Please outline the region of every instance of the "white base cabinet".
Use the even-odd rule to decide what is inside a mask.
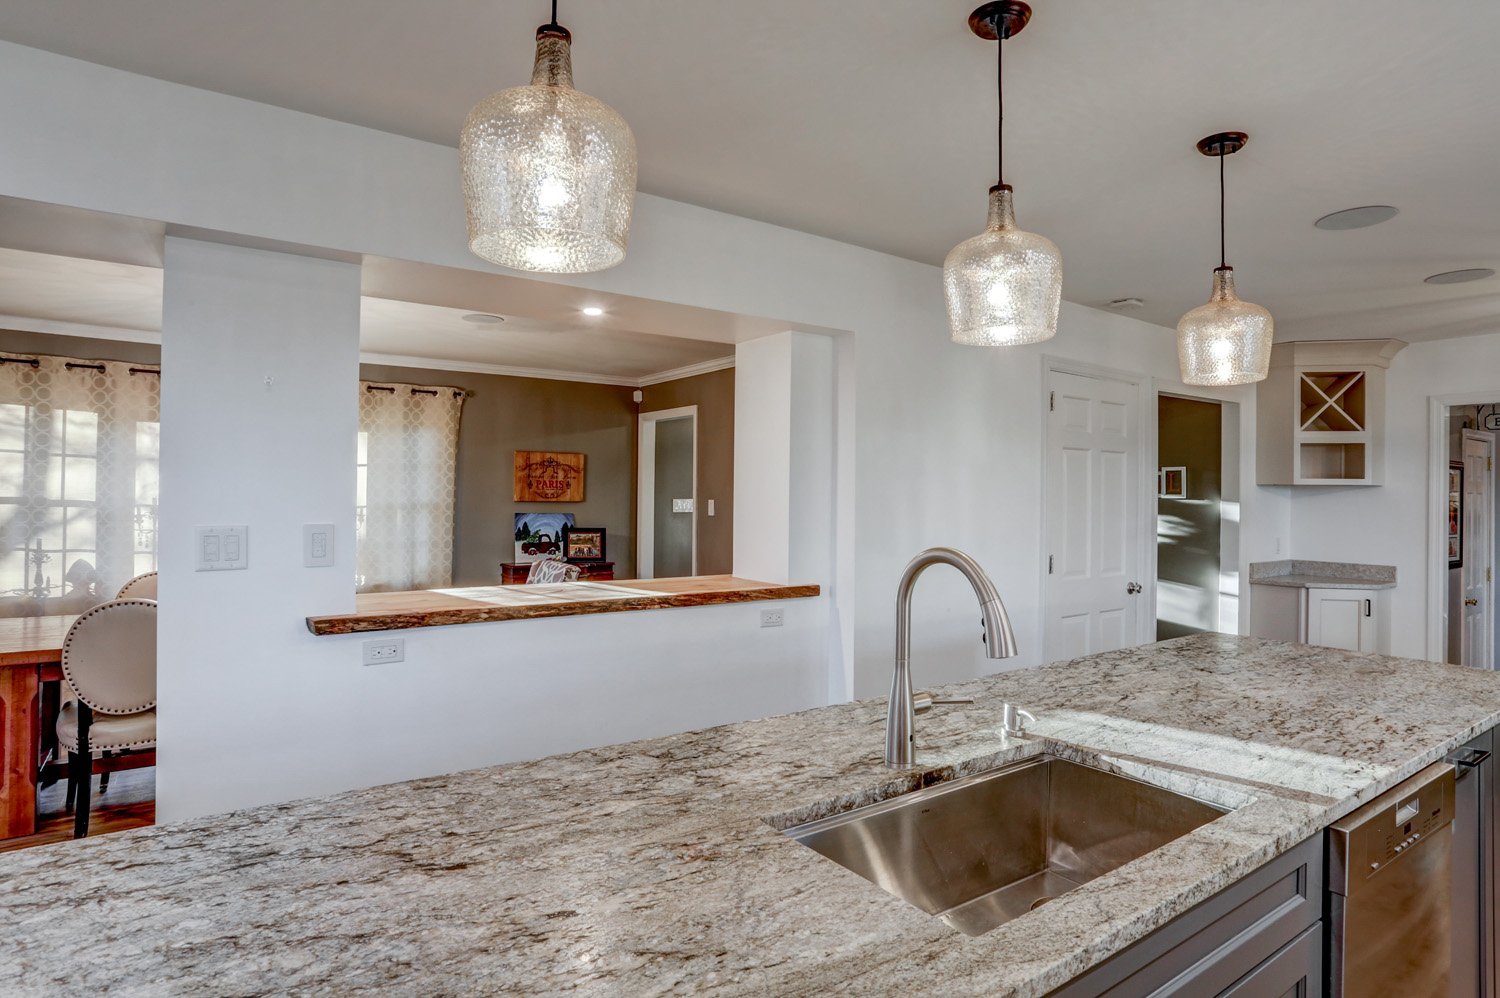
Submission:
[[[1388,641],[1384,627],[1386,590],[1252,585],[1251,636],[1364,652],[1388,653]]]

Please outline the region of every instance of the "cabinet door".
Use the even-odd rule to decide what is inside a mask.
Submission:
[[[1307,642],[1311,644],[1356,651],[1376,651],[1375,591],[1358,589],[1327,589],[1309,588],[1307,592]]]
[[[1322,993],[1322,929],[1321,925],[1308,928],[1300,936],[1231,987],[1220,993],[1220,998],[1315,998]]]

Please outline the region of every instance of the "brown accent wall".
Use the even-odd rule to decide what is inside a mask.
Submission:
[[[704,575],[731,573],[733,564],[733,468],[735,371],[731,368],[649,386],[643,389],[644,400],[640,406],[641,413],[693,405],[698,405],[698,481],[697,485],[698,573]],[[707,516],[708,499],[716,500],[716,516]]]
[[[136,364],[160,365],[161,345],[10,330],[0,330],[0,352],[21,353],[76,357],[95,360],[110,360]]]
[[[630,387],[625,387],[362,363],[359,376],[365,380],[454,386],[474,392],[465,402],[460,428],[454,546],[454,586],[498,584],[500,562],[514,560],[513,515],[525,511],[574,512],[579,526],[602,526],[607,529],[608,555],[620,580],[634,577],[637,412],[698,405],[698,533],[700,574],[726,574],[732,572],[734,372],[732,368],[642,388],[644,402],[637,407]],[[527,450],[581,451],[587,455],[585,502],[575,504],[517,503],[512,500],[512,453]],[[0,351],[52,354],[150,364],[160,363],[159,345],[0,330]],[[716,516],[707,516],[707,499],[716,501]]]
[[[454,386],[474,392],[465,402],[460,425],[454,548],[454,586],[498,584],[500,563],[514,560],[514,514],[518,512],[573,512],[578,526],[601,526],[607,529],[607,557],[614,562],[617,579],[634,576],[633,510],[637,414],[630,387],[363,364],[360,377],[366,380]],[[513,500],[513,452],[517,450],[553,450],[586,453],[585,500],[580,503],[518,503]]]

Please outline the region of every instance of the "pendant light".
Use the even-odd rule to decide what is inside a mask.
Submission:
[[[471,251],[487,261],[518,270],[559,273],[584,273],[610,268],[624,259],[636,185],[637,163],[634,136],[623,118],[608,105],[573,88],[570,32],[557,23],[557,3],[553,1],[551,22],[538,27],[532,83],[500,91],[479,102],[469,114],[461,134],[460,153]]]
[[[1056,246],[1045,237],[1018,229],[1013,210],[1013,191],[1003,178],[1003,41],[1020,32],[1031,18],[1030,5],[1013,0],[983,4],[969,16],[969,26],[977,36],[997,42],[997,94],[1000,100],[997,127],[997,184],[990,188],[988,221],[985,231],[953,248],[944,262],[944,288],[952,340],[961,344],[985,346],[1018,345],[1043,341],[1055,336],[1061,297],[1061,258]]]
[[[1178,324],[1178,346],[1181,375],[1185,384],[1220,386],[1250,383],[1264,380],[1268,374],[1273,335],[1273,318],[1266,308],[1240,300],[1234,291],[1233,269],[1226,263],[1224,159],[1246,145],[1249,136],[1241,132],[1224,132],[1209,136],[1196,143],[1200,153],[1219,158],[1221,263],[1214,271],[1213,291],[1209,302],[1186,313]]]

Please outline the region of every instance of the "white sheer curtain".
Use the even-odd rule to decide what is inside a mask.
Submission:
[[[358,455],[357,588],[359,592],[413,590],[445,587],[451,584],[457,445],[464,391],[447,387],[361,382]]]
[[[113,596],[124,580],[156,567],[159,443],[159,367],[55,356],[0,354],[0,616],[77,612]]]

